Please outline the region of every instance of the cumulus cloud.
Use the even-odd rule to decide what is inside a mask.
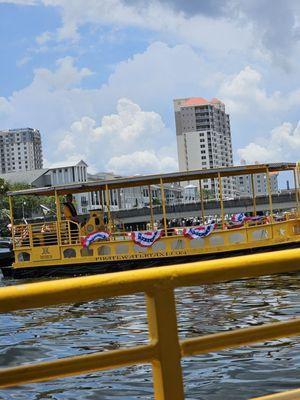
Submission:
[[[268,95],[266,91],[262,86],[262,75],[256,70],[249,66],[247,66],[236,75],[228,79],[225,79],[219,90],[219,96],[221,97],[228,107],[229,112],[244,114],[249,114],[251,109],[256,109],[256,112],[260,110],[264,111],[273,111],[278,109],[282,106],[281,101],[281,95],[278,91]]]
[[[35,70],[35,76],[33,84],[45,84],[50,90],[57,89],[59,90],[73,87],[81,83],[84,78],[92,74],[92,72],[87,68],[79,69],[75,67],[73,57],[68,56],[61,59],[57,60],[56,65],[57,65],[57,69],[54,73],[48,69],[44,68],[40,68]]]
[[[148,174],[155,173],[168,172],[173,171],[178,169],[178,165],[174,158],[170,157],[160,157],[153,151],[143,150],[145,151],[138,151],[130,154],[122,155],[118,157],[113,157],[109,160],[108,165],[108,169],[113,172],[117,174],[124,174],[124,171],[126,171],[126,175],[133,175],[139,173],[144,173]]]
[[[233,0],[208,0],[204,1],[190,0],[78,0],[74,3],[67,0],[0,0],[0,2],[28,5],[41,4],[48,7],[56,7],[61,14],[62,25],[56,32],[45,32],[37,37],[37,43],[44,43],[50,39],[75,41],[80,39],[80,28],[87,25],[91,25],[96,28],[103,27],[113,29],[121,29],[132,27],[157,33],[170,43],[177,41],[183,42],[203,49],[209,53],[213,51],[220,56],[233,56],[234,52],[242,53],[246,56],[250,53],[259,57],[269,56],[271,60],[288,71],[291,63],[291,54],[295,53],[299,54],[300,25],[300,6],[298,0],[277,0],[274,8],[272,0],[253,0],[249,1]]]
[[[295,128],[290,122],[286,122],[281,125],[273,129],[268,137],[262,138],[259,143],[252,142],[243,148],[238,149],[237,153],[240,158],[245,160],[249,163],[254,163],[255,161],[262,162],[272,162],[296,160],[299,160],[300,142],[300,123],[299,121]]]
[[[50,32],[46,31],[44,32],[40,35],[36,37],[36,42],[41,45],[45,44],[46,43],[52,39],[53,38],[53,34]]]
[[[296,50],[299,51],[299,24],[300,8],[298,0],[277,0],[274,8],[271,0],[253,0],[249,2],[238,0],[211,0],[203,1],[191,0],[187,1],[179,0],[77,0],[75,4],[67,0],[36,0],[29,3],[37,3],[58,8],[61,14],[62,24],[56,33],[57,40],[69,40],[74,41],[80,38],[79,30],[82,26],[91,25],[98,27],[122,28],[133,27],[158,33],[171,43],[175,40],[199,47],[211,53],[212,50],[222,56],[238,52],[247,53],[251,52],[264,58],[267,52],[271,59],[284,68],[288,70],[290,61],[289,54]],[[38,37],[42,40],[47,39],[47,35]]]
[[[66,40],[77,41],[80,37],[79,31],[82,26],[91,25],[97,28],[101,27],[122,29],[130,27],[151,31],[162,35],[170,43],[174,43],[174,39],[209,51],[214,50],[223,55],[231,51],[243,51],[246,43],[251,44],[251,34],[247,27],[237,24],[221,13],[215,19],[216,13],[213,13],[214,5],[201,7],[203,12],[191,14],[182,11],[183,1],[180,7],[174,7],[173,2],[155,0],[149,1],[103,0],[77,0],[75,4],[67,0],[40,0],[41,3],[47,6],[57,7],[61,11],[62,26],[56,31],[56,40]],[[47,34],[38,37],[38,41],[48,38]]]
[[[172,139],[171,134],[165,126],[160,116],[156,113],[152,111],[143,111],[139,105],[126,98],[120,98],[117,104],[117,113],[103,116],[99,127],[94,119],[85,116],[78,121],[73,122],[70,128],[58,145],[58,151],[65,155],[68,159],[77,155],[81,151],[85,149],[85,159],[89,160],[103,170],[109,170],[122,175],[141,173],[146,173],[162,171],[169,171],[173,169],[177,169],[177,163],[172,155],[173,148],[171,145],[169,155],[166,155],[166,149],[157,149],[157,144]]]
[[[296,0],[284,1],[286,0],[277,0],[274,8],[272,0],[253,0],[249,2],[237,0],[232,0],[230,10],[233,18],[237,18],[247,24],[252,26],[253,34],[256,40],[256,46],[260,46],[267,51],[268,51],[275,63],[288,70],[290,67],[290,59],[289,55],[296,49],[299,44],[300,35],[299,34],[299,19],[300,11],[299,2]]]
[[[188,96],[192,93],[205,95],[212,81],[216,86],[221,77],[214,74],[198,54],[187,45],[169,46],[160,42],[154,42],[144,51],[116,65],[107,82],[98,88],[83,88],[82,83],[93,73],[87,68],[77,68],[75,59],[68,57],[58,60],[54,69],[40,68],[35,69],[32,83],[20,90],[16,91],[9,97],[0,97],[0,123],[2,128],[12,128],[22,126],[29,126],[40,129],[43,140],[44,154],[50,162],[56,161],[58,144],[61,150],[71,147],[70,138],[65,134],[71,130],[73,136],[77,132],[79,137],[84,132],[91,132],[91,138],[103,137],[107,138],[116,131],[120,132],[115,147],[120,143],[129,143],[143,132],[145,144],[153,135],[158,139],[155,145],[151,144],[155,151],[160,147],[175,142],[175,133],[169,130],[169,135],[155,136],[155,132],[161,132],[164,126],[160,114],[174,121],[172,98]],[[131,102],[119,101],[120,98],[131,99]],[[117,113],[113,112],[117,104]],[[103,148],[98,153],[105,152]],[[151,110],[146,113],[142,110]]]

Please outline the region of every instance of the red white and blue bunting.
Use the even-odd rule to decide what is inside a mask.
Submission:
[[[233,214],[231,218],[231,221],[234,223],[243,223],[245,221],[246,217],[244,213],[236,213],[238,214]]]
[[[81,238],[81,242],[83,247],[88,247],[92,242],[102,240],[107,240],[109,237],[110,236],[108,232],[103,231],[101,232],[94,232],[90,234],[85,237]]]
[[[259,222],[267,220],[268,219],[264,216],[253,216],[251,217],[247,216],[243,213],[236,213],[238,214],[233,214],[231,218],[231,222],[235,224],[239,224],[243,225],[246,222]]]
[[[155,242],[161,238],[163,231],[161,230],[156,230],[158,231],[148,232],[140,232],[136,231],[131,233],[131,237],[134,242],[138,245],[144,247],[148,247],[152,246]]]
[[[205,237],[212,233],[215,227],[215,223],[205,226],[194,227],[188,228],[184,228],[183,231],[183,235],[191,239],[196,239]]]

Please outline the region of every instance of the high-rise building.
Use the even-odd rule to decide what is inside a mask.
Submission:
[[[18,129],[4,130],[0,131],[0,173],[6,173],[24,170],[28,170],[43,169],[43,164],[41,138],[39,130],[30,128]]]
[[[225,113],[225,105],[219,100],[214,98],[210,101],[203,98],[186,98],[182,99],[174,99],[177,144],[179,165],[179,171],[224,167],[233,165],[233,160],[230,125],[229,115]],[[234,179],[230,178],[223,178],[222,184],[223,196],[229,198],[234,197]],[[218,191],[218,184],[217,180],[207,181],[202,182],[204,189],[214,191],[217,197]]]

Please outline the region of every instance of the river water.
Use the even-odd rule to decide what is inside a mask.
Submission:
[[[0,315],[0,367],[12,366],[24,363],[45,360],[145,343],[148,335],[146,320],[144,296],[135,295],[51,308],[21,311]],[[186,338],[231,329],[259,325],[263,323],[285,320],[300,314],[300,274],[287,274],[192,288],[182,288],[176,292],[180,338]],[[193,400],[243,399],[300,387],[300,337],[294,337],[247,347],[183,359],[184,380],[186,399]],[[151,368],[147,366],[134,366],[117,370],[67,378],[45,383],[32,384],[0,391],[0,399],[34,400],[43,399],[85,399],[110,400],[153,399]],[[20,283],[20,281],[0,280],[0,287]]]

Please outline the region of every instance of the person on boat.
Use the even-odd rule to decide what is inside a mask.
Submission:
[[[66,219],[66,220],[70,221],[70,227],[72,242],[77,240],[78,234],[78,224],[79,222],[77,212],[75,207],[73,203],[73,195],[69,193],[69,194],[66,195],[63,212]]]

